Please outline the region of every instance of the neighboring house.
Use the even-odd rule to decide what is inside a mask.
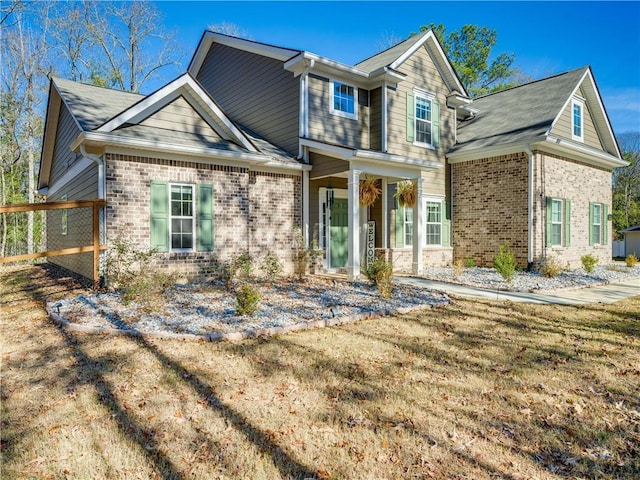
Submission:
[[[639,258],[640,258],[640,224],[618,232],[624,235],[624,256],[632,254]]]
[[[54,79],[49,100],[39,186],[53,199],[106,198],[108,207],[105,222],[107,239],[124,230],[135,242],[162,250],[164,264],[196,274],[214,258],[223,260],[244,249],[256,254],[269,248],[288,264],[297,225],[308,244],[323,249],[325,269],[345,269],[351,279],[358,276],[367,251],[374,250],[394,262],[395,269],[421,273],[425,265],[447,265],[457,258],[472,257],[481,265],[489,264],[500,243],[510,241],[522,267],[553,255],[574,265],[585,252],[606,260],[610,249],[608,214],[611,202],[611,169],[624,165],[590,69],[584,68],[471,101],[432,31],[419,34],[352,67],[305,51],[293,50],[205,31],[186,74],[146,97]],[[361,207],[358,200],[360,181],[375,177],[383,193],[371,207]],[[413,208],[401,208],[394,196],[397,183],[408,179],[415,184],[418,200]],[[175,215],[172,208],[186,204],[189,215]]]

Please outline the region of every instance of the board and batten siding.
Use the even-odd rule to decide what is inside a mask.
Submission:
[[[397,88],[387,87],[388,108],[388,152],[394,154],[434,161],[445,162],[445,152],[453,145],[455,138],[455,111],[446,107],[446,98],[449,93],[449,89],[440,75],[436,66],[425,47],[421,47],[397,69],[407,78],[398,84]],[[440,146],[435,149],[417,146],[407,140],[407,93],[413,93],[414,87],[434,95],[440,106]]]
[[[193,108],[183,97],[180,97],[169,104],[140,123],[140,125],[157,128],[169,131],[173,131],[194,134],[205,137],[210,140],[216,142],[222,139]]]
[[[586,102],[584,102],[583,115],[583,133],[584,143],[589,146],[600,150],[604,150],[598,135]],[[554,126],[551,133],[555,135],[570,139],[572,138],[572,104],[570,101],[559,117],[558,120]],[[584,98],[584,95],[580,89],[577,94]]]
[[[309,134],[312,139],[354,147],[369,149],[369,91],[358,88],[357,118],[353,119],[331,113],[331,94],[330,90],[331,86],[330,80],[316,75],[309,75]]]
[[[299,120],[299,78],[294,78],[292,73],[284,70],[282,62],[270,58],[215,43],[209,51],[196,78],[216,101],[231,119],[252,130],[265,139],[292,154],[298,154]]]
[[[53,154],[49,185],[52,185],[63,176],[66,172],[81,157],[74,152],[70,150],[70,145],[80,132],[80,130],[66,106],[62,102],[56,132],[55,146]]]

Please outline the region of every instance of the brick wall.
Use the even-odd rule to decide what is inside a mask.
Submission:
[[[386,261],[393,263],[394,268],[394,272],[403,273],[412,273],[413,263],[413,252],[412,248],[389,249],[375,248],[376,255],[383,255]],[[453,249],[450,247],[430,247],[422,249],[423,261],[423,267],[436,266],[444,266],[451,265],[453,260]]]
[[[214,250],[210,252],[183,252],[159,253],[157,263],[163,269],[178,270],[188,276],[210,273],[213,260],[224,261],[247,249],[254,257],[265,253],[267,249],[278,256],[288,270],[292,270],[291,255],[294,229],[300,225],[300,176],[292,175],[252,172],[245,168],[204,164],[193,162],[111,154],[106,154],[107,197],[108,201],[106,220],[108,240],[122,233],[136,245],[145,249],[150,247],[150,180],[196,184],[203,183],[212,184],[214,188]]]
[[[527,198],[528,156],[524,153],[514,154],[453,164],[452,168],[453,182],[453,234],[454,260],[472,257],[478,266],[492,266],[493,258],[504,241],[509,241],[520,266],[527,267],[527,219],[528,215]]]
[[[564,265],[569,263],[572,268],[581,267],[580,256],[591,254],[598,258],[600,263],[610,263],[612,254],[611,243],[612,224],[608,222],[609,238],[597,246],[589,246],[589,202],[595,202],[608,205],[609,213],[611,213],[612,198],[611,179],[611,171],[583,164],[567,158],[540,153],[536,153],[534,174],[536,195],[534,200],[535,210],[534,222],[535,226],[534,256],[538,262],[549,256],[556,258]],[[571,200],[571,245],[567,247],[546,247],[545,241],[546,209],[546,197],[551,197]]]

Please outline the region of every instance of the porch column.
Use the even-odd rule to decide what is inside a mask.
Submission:
[[[388,239],[388,189],[387,178],[383,176],[381,185],[382,187],[382,194],[381,198],[382,204],[382,215],[381,248],[385,249],[389,248]]]
[[[348,250],[347,273],[349,280],[354,280],[359,276],[360,272],[360,216],[359,193],[359,177],[361,172],[358,170],[350,170],[348,176]]]
[[[423,181],[421,177],[416,180],[416,203],[413,209],[413,260],[412,269],[414,275],[421,275],[423,271],[423,264],[422,247],[424,242],[423,205],[422,199],[423,187]]]

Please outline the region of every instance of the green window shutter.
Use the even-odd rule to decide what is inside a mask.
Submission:
[[[169,252],[169,224],[168,226],[169,212],[168,182],[156,181],[152,180],[150,188],[150,240],[151,248],[161,252]]]
[[[407,125],[406,126],[407,129],[406,134],[406,138],[408,142],[413,142],[415,137],[414,133],[415,123],[414,121],[415,117],[415,104],[414,97],[413,93],[407,92],[406,97],[407,101],[406,102]]]
[[[442,214],[441,237],[441,242],[442,246],[451,246],[451,231],[450,233],[451,224],[450,217],[451,219],[450,210],[450,205],[446,202],[442,202]]]
[[[594,204],[590,202],[589,207],[589,224],[588,228],[589,232],[589,245],[592,246],[594,245],[593,233],[594,215]]]
[[[214,235],[213,195],[213,186],[208,184],[201,184],[197,186],[198,191],[197,196],[197,251],[213,251]]]
[[[432,102],[432,143],[434,147],[439,147],[440,143],[440,107],[439,103],[434,100]]]
[[[545,234],[546,240],[546,247],[550,246],[552,242],[552,201],[553,201],[552,197],[546,197],[546,236]]]
[[[396,199],[396,207],[395,230],[395,248],[404,248],[404,208],[399,205],[398,199]]]
[[[608,244],[608,205],[604,204],[602,206],[602,210],[603,212],[601,221],[603,230],[603,237],[600,244],[604,245]]]
[[[564,246],[568,247],[571,246],[571,201],[565,198],[564,205]]]

